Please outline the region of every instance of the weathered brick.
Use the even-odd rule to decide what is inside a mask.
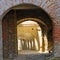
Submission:
[[[33,5],[40,6],[42,9],[44,9],[52,18],[51,17],[52,21],[55,21],[55,23],[53,23],[53,39],[54,41],[59,41],[55,43],[58,46],[58,42],[60,42],[60,0],[0,0],[0,16],[2,16],[4,12],[8,9],[9,9],[9,8],[22,3],[29,3],[29,4],[33,4]],[[2,39],[2,31],[0,30],[0,40]],[[0,46],[2,46],[2,41],[0,41],[0,43],[1,45]],[[0,26],[0,29],[2,29],[2,27]],[[55,51],[58,52],[59,49]],[[2,58],[0,57],[0,60],[2,60]],[[0,25],[3,24],[0,22]],[[1,51],[0,52],[1,53]],[[0,18],[1,18],[1,17]],[[54,18],[54,19],[53,18]],[[60,45],[59,45],[60,46]],[[1,48],[2,48],[2,47]],[[57,53],[58,54],[58,53]]]

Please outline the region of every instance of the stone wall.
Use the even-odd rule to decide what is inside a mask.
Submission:
[[[60,48],[59,45],[60,47],[60,0],[0,0],[0,33],[1,31],[0,36],[0,60],[2,60],[2,56],[1,58],[2,52],[2,26],[1,22],[2,18],[6,13],[7,11],[11,9],[11,7],[15,6],[16,5],[23,4],[21,3],[26,3],[33,4],[40,7],[46,11],[49,15],[51,18],[53,22],[53,39],[55,43],[54,47],[55,45],[55,56],[60,56],[60,50],[59,52]]]

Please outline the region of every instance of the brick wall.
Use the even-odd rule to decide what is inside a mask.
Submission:
[[[60,56],[60,54],[59,54],[60,52],[58,51],[59,50],[59,46],[60,46],[60,32],[59,32],[60,31],[60,0],[0,0],[0,20],[2,20],[1,17],[3,17],[7,10],[11,9],[11,7],[15,6],[15,5],[18,5],[23,3],[29,3],[29,4],[33,4],[42,8],[42,9],[44,9],[49,15],[50,16],[53,22],[53,38],[55,43],[55,56]],[[0,33],[0,36],[2,36],[2,33]],[[2,37],[0,38],[1,41]],[[2,29],[1,26],[0,29]],[[56,43],[57,43],[57,46],[56,46]],[[0,31],[1,31],[1,30]],[[2,43],[2,42],[1,43]],[[58,43],[57,42],[58,42]],[[2,46],[1,46],[2,47]],[[57,49],[56,49],[57,48]]]

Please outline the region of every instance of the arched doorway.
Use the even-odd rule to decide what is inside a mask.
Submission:
[[[48,53],[49,52],[48,49],[48,42],[47,37],[44,37],[43,34],[44,33],[42,29],[38,23],[36,22],[35,21],[35,20],[39,20],[40,19],[32,18],[27,18],[20,20],[17,26],[17,34],[18,46],[18,50],[20,53],[20,50],[22,54],[25,54],[21,51],[26,50],[23,52],[28,52],[26,51],[30,52],[31,55],[31,51],[33,51],[32,54],[35,52],[36,53]],[[25,22],[21,22],[22,21],[23,21]],[[25,53],[28,54],[30,53]],[[27,21],[25,21],[25,20],[26,20]],[[33,21],[32,22],[32,20],[33,20]]]
[[[45,42],[46,42],[47,47],[48,47],[48,41],[46,42],[46,39],[44,43],[42,38],[44,36],[42,35],[42,30],[41,27],[38,25],[38,23],[35,22],[30,20],[30,19],[24,22],[21,23],[20,24],[18,24],[18,26],[17,26],[18,51],[21,51],[22,54],[22,50],[26,50],[24,52],[27,52],[27,51],[30,52],[31,55],[31,51],[33,51],[32,54],[33,54],[34,50],[36,53],[37,51],[41,53],[45,53],[46,52],[47,53],[48,52],[48,48],[47,48],[47,50],[45,51],[46,47],[43,45],[43,43],[45,44]],[[45,48],[45,49],[42,48]],[[42,42],[43,42],[43,43]],[[29,53],[28,54],[29,54]]]
[[[3,37],[3,53],[4,57],[8,57],[6,58],[11,57],[16,57],[14,56],[18,55],[18,49],[17,36],[17,21],[19,25],[20,22],[23,22],[27,20],[28,19],[34,18],[31,20],[34,21],[38,23],[41,28],[43,33],[42,32],[43,38],[42,36],[43,41],[42,43],[43,43],[43,48],[42,52],[43,51],[46,49],[46,52],[48,49],[49,52],[53,50],[53,46],[52,33],[52,22],[50,18],[46,12],[40,8],[36,6],[29,4],[21,4],[21,5],[13,7],[12,10],[9,11],[4,17],[2,21]],[[46,41],[45,47],[46,47],[45,49],[44,47],[44,43],[43,42],[45,41]],[[23,6],[23,8],[20,7]],[[47,42],[48,40],[48,44]],[[49,45],[46,45],[47,44]]]

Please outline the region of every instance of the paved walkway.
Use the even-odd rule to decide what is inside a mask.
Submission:
[[[17,59],[13,59],[16,60],[45,60],[45,57],[42,55],[19,55]]]
[[[18,56],[17,58],[11,59],[3,59],[6,60],[46,60],[46,55],[44,54],[45,53],[41,54],[35,51],[28,51],[24,52],[26,51],[21,51]]]

